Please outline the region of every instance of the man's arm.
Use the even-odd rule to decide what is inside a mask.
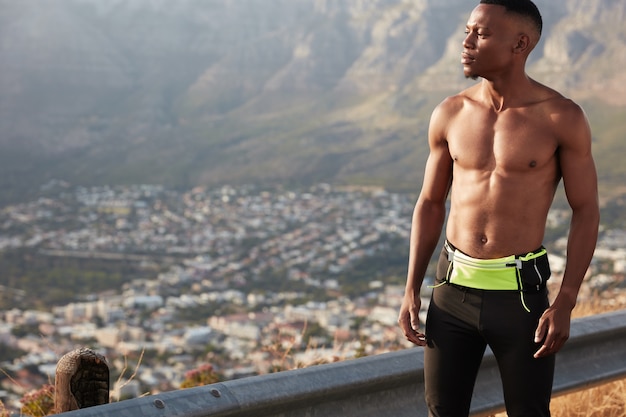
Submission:
[[[560,290],[555,300],[540,319],[535,336],[536,343],[543,341],[541,348],[536,352],[535,357],[540,357],[556,353],[564,344],[569,337],[571,312],[575,305],[579,290],[592,258],[597,241],[599,221],[599,212],[596,170],[591,151],[591,134],[587,120],[583,112],[577,105],[568,101],[567,108],[557,126],[563,133],[559,148],[560,165],[565,191],[572,213],[567,249],[567,262]]]
[[[404,298],[399,315],[398,322],[408,341],[423,347],[426,343],[424,333],[419,330],[420,290],[428,264],[438,242],[445,219],[446,208],[445,203],[452,178],[452,162],[448,149],[446,138],[446,127],[449,122],[451,99],[447,99],[434,110],[431,118],[428,137],[430,152],[425,168],[422,188],[414,209],[412,218],[407,279]]]

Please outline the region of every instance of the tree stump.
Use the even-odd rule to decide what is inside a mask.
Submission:
[[[109,369],[104,357],[88,348],[80,348],[66,354],[57,362],[55,382],[55,412],[60,413],[109,403]]]

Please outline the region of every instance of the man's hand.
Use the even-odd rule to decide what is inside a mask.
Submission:
[[[398,322],[407,340],[418,346],[426,346],[426,339],[425,334],[419,331],[419,313],[421,304],[421,300],[419,294],[414,294],[408,291],[405,295],[403,303],[400,310]]]
[[[568,339],[570,332],[571,308],[560,306],[556,302],[545,311],[539,321],[535,334],[535,343],[540,343],[543,341],[542,345],[534,355],[535,358],[543,357],[554,354],[560,350]]]

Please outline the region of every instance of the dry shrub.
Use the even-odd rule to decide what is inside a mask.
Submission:
[[[10,414],[9,410],[7,410],[4,404],[5,403],[0,402],[0,417],[10,417],[11,414]]]
[[[211,384],[219,382],[222,378],[220,374],[215,371],[214,367],[210,364],[203,364],[197,368],[190,370],[185,373],[185,377],[183,381],[180,386],[181,389],[202,386]]]
[[[54,386],[45,383],[42,388],[35,390],[24,395],[20,402],[22,403],[21,414],[26,416],[39,417],[43,417],[54,413]]]
[[[305,322],[300,334],[296,335],[284,332],[278,328],[272,336],[270,344],[263,347],[263,351],[268,355],[269,366],[268,373],[275,373],[290,370],[305,368],[317,365],[340,361],[342,358],[335,356],[331,358],[315,357],[306,362],[297,359],[297,353],[302,351],[301,342],[303,340],[308,328],[308,323]],[[308,351],[315,350],[321,346],[318,346],[309,339],[303,351]]]
[[[626,380],[621,380],[571,394],[552,399],[551,408],[553,417],[622,417],[626,415]]]
[[[572,313],[572,318],[578,318],[605,313],[612,311],[618,311],[616,310],[626,309],[626,304],[615,303],[616,298],[612,298],[613,291],[603,296],[598,293],[594,293],[594,295],[590,297],[578,302]]]

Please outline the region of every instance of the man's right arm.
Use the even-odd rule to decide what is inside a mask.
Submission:
[[[445,219],[446,210],[445,204],[452,179],[452,162],[448,148],[446,137],[446,128],[451,118],[452,99],[447,99],[434,110],[430,122],[428,138],[430,151],[424,173],[422,188],[414,209],[412,218],[407,278],[404,298],[399,315],[398,322],[407,340],[422,347],[426,344],[424,332],[420,332],[418,315],[421,306],[420,293],[421,286],[430,260],[439,240]]]

